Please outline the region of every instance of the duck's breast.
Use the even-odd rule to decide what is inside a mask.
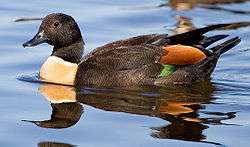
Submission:
[[[45,62],[42,66],[40,70],[40,76],[39,78],[43,81],[51,83],[61,84],[66,85],[74,85],[75,78],[78,65],[76,64],[65,61],[62,59],[58,57],[54,56],[50,56]]]

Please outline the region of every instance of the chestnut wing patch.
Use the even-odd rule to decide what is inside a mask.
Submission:
[[[191,46],[187,46],[179,44],[177,45],[171,45],[164,47],[163,48],[165,52],[165,55],[162,56],[160,60],[160,63],[164,64],[175,65],[191,65],[199,62],[205,59],[206,57],[206,56],[202,51],[197,48]]]

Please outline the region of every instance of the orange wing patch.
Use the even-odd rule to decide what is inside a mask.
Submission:
[[[177,45],[170,45],[162,48],[166,51],[166,54],[160,58],[160,63],[164,64],[179,65],[185,65],[199,63],[197,62],[201,61],[206,58],[206,55],[201,51],[197,48],[191,46],[187,46],[179,44]]]

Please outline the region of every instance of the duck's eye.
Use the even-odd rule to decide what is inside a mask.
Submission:
[[[59,26],[59,22],[55,22],[54,25],[54,27],[58,27]]]

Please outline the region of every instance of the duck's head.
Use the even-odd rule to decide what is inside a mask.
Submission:
[[[52,55],[58,56],[64,59],[69,61],[74,60],[71,62],[77,62],[81,57],[83,53],[83,50],[84,42],[83,42],[80,30],[77,24],[74,19],[70,16],[65,14],[59,13],[54,13],[47,15],[43,20],[39,28],[38,32],[32,39],[28,41],[23,44],[23,47],[32,47],[43,43],[47,43],[55,47],[53,49]],[[76,57],[71,57],[73,56],[78,56]]]

